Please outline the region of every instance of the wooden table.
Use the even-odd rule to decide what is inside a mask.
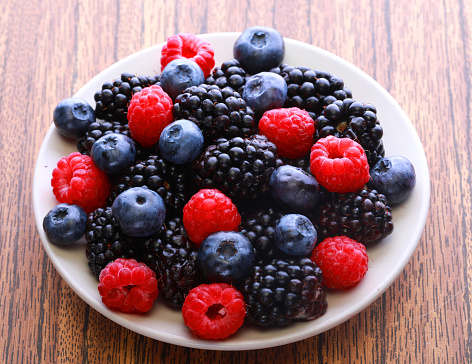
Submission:
[[[461,363],[472,362],[471,301],[472,277],[471,126],[472,2],[459,0],[333,1],[204,1],[111,1],[1,0],[0,5],[0,79],[4,83],[0,90],[0,165],[3,171],[0,181],[1,219],[0,262],[0,331],[3,339],[0,345],[0,363],[125,363],[129,362],[202,363],[271,363],[358,362]],[[185,348],[150,339],[128,330],[107,319],[83,302],[68,286],[55,270],[41,245],[34,221],[31,199],[34,163],[42,141],[52,121],[52,111],[59,101],[72,95],[96,74],[123,57],[160,42],[180,31],[195,33],[239,31],[256,24],[274,27],[285,36],[321,47],[353,63],[377,80],[400,104],[412,121],[424,146],[432,179],[431,206],[424,233],[418,247],[403,273],[381,297],[363,311],[343,324],[315,337],[280,347],[244,352],[218,352]]]

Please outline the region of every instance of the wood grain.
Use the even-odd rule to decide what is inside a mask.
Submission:
[[[388,0],[328,1],[236,0],[98,1],[90,0],[52,1],[1,0],[0,5],[0,164],[3,172],[0,181],[0,318],[0,361],[7,363],[142,363],[147,362],[164,363],[348,363],[472,363],[471,306],[472,275],[471,126],[471,52],[472,2],[464,0]],[[412,121],[424,145],[431,175],[431,205],[424,233],[418,247],[403,273],[383,295],[366,309],[345,323],[313,338],[276,348],[236,352],[218,352],[185,348],[149,339],[128,330],[107,319],[83,302],[58,275],[42,248],[34,221],[31,200],[34,164],[43,138],[51,123],[52,111],[60,100],[73,94],[95,75],[121,58],[155,44],[180,31],[199,33],[239,31],[256,24],[274,27],[287,37],[319,46],[353,63],[377,80],[400,104]]]

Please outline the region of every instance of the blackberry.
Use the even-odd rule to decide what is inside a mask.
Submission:
[[[387,200],[385,196],[377,191],[366,188],[353,193],[340,194],[320,207],[314,219],[314,224],[318,233],[318,241],[320,242],[327,237],[331,237],[343,235],[347,236],[361,243],[366,244],[374,242],[384,238],[393,232],[393,225],[391,208],[387,204]]]
[[[205,139],[205,145],[209,145],[215,142],[219,138],[247,137],[255,133],[254,111],[246,105],[246,103],[239,93],[228,87],[221,89],[216,85],[211,85],[204,84],[197,86],[192,86],[188,88],[176,98],[172,111],[175,119],[187,119],[195,123],[201,129]]]
[[[140,241],[137,248],[140,261],[146,264],[155,271],[158,282],[160,295],[172,306],[177,307],[182,307],[183,302],[189,291],[200,283],[201,274],[196,263],[197,255],[197,248],[192,244],[188,238],[181,219],[177,217],[167,219],[162,229],[153,237]]]
[[[108,204],[112,204],[116,197],[121,193],[129,188],[146,186],[160,195],[164,200],[167,210],[167,216],[181,216],[183,208],[191,196],[193,191],[190,182],[190,172],[188,166],[172,164],[164,159],[158,154],[153,154],[147,158],[137,162],[126,170],[122,175],[116,177],[111,180],[111,190],[108,199]]]
[[[122,124],[127,124],[127,116],[128,106],[133,94],[140,91],[144,88],[154,84],[159,84],[160,77],[159,75],[151,76],[144,75],[138,76],[128,73],[122,73],[120,77],[111,82],[107,82],[103,84],[101,90],[97,91],[94,96],[96,103],[95,112],[96,118],[108,121],[116,121]]]
[[[86,248],[86,256],[88,260],[88,266],[97,279],[100,273],[107,264],[118,258],[132,258],[136,259],[135,241],[121,232],[118,223],[113,216],[111,206],[104,208],[99,208],[88,215],[86,227],[85,238],[87,243]]]
[[[245,139],[238,137],[230,139],[219,139],[217,143],[208,147],[193,163],[192,167],[195,172],[194,181],[198,189],[207,188],[216,188],[228,196],[234,203],[255,198],[269,189],[268,181],[275,168],[282,163],[277,157],[277,147],[264,136],[257,134]]]
[[[249,321],[261,326],[279,326],[286,325],[295,320],[312,320],[324,314],[327,308],[326,294],[323,289],[322,282],[322,273],[319,267],[308,258],[295,258],[293,259],[275,259],[269,264],[256,266],[254,272],[244,283],[241,289],[247,304],[247,317]]]
[[[360,144],[364,149],[370,166],[372,166],[384,156],[385,152],[382,139],[383,134],[383,130],[377,118],[376,109],[372,104],[363,104],[348,98],[343,100],[337,100],[327,106],[319,117],[315,121],[315,143],[318,139],[333,135],[340,138],[345,137],[351,138]]]
[[[314,120],[322,111],[324,106],[336,100],[341,100],[352,97],[351,91],[345,87],[342,79],[328,72],[321,70],[313,70],[307,67],[296,67],[286,64],[282,64],[270,71],[280,75],[284,78],[287,84],[287,98],[284,107],[297,107],[301,109],[305,109]]]
[[[253,246],[256,252],[256,264],[262,264],[270,262],[280,254],[277,250],[275,244],[275,229],[277,222],[285,215],[274,208],[264,206],[250,213],[242,215],[242,222],[240,226],[240,232],[246,236]]]
[[[284,164],[293,166],[302,169],[306,172],[311,173],[310,168],[310,153],[309,153],[304,156],[295,159],[291,159],[286,157],[281,157],[281,161],[282,160]]]
[[[119,133],[131,138],[130,131],[128,125],[124,125],[116,121],[112,122],[105,121],[103,122],[95,122],[90,124],[89,128],[84,137],[78,141],[76,146],[78,151],[82,154],[90,155],[93,144],[101,137],[107,134],[112,133]],[[139,160],[145,158],[150,155],[152,151],[151,148],[145,148],[141,147],[139,143],[135,142],[136,152],[136,159]]]
[[[213,71],[211,75],[206,79],[205,83],[209,85],[217,85],[221,89],[222,89],[228,86],[237,91],[241,96],[246,82],[247,73],[241,66],[238,60],[232,59],[222,63],[221,67],[216,67]]]

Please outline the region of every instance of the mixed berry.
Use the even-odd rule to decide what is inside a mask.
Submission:
[[[293,66],[283,63],[285,51],[283,38],[275,29],[251,26],[234,43],[234,57],[216,68],[212,44],[192,34],[180,33],[167,39],[160,58],[161,74],[146,76],[123,73],[115,80],[104,84],[95,94],[95,108],[80,99],[70,98],[59,103],[54,113],[54,124],[65,137],[76,139],[78,151],[59,160],[52,174],[52,191],[59,203],[44,219],[43,227],[51,243],[64,246],[79,241],[83,235],[87,243],[85,253],[91,273],[98,279],[97,285],[104,304],[111,309],[137,313],[150,311],[154,304],[166,304],[182,310],[183,321],[197,338],[223,339],[235,333],[244,323],[262,326],[283,326],[295,321],[315,320],[329,309],[326,297],[332,290],[349,288],[359,283],[368,272],[368,247],[393,232],[392,205],[404,202],[414,189],[416,176],[413,165],[402,156],[384,157],[383,131],[374,106],[354,100],[342,79],[326,71]],[[154,303],[159,296],[163,302]]]

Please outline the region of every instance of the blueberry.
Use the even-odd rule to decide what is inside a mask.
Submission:
[[[150,236],[158,232],[163,225],[165,219],[166,209],[163,199],[155,192],[149,189],[142,187],[134,187],[122,192],[114,201],[112,207],[112,212],[122,231],[127,235],[134,237],[145,237]]]
[[[279,32],[272,28],[260,26],[253,26],[245,30],[237,39],[233,47],[233,56],[249,74],[255,74],[264,71],[268,71],[273,68],[279,66],[284,59],[285,51],[284,39]]]
[[[293,256],[306,256],[312,252],[315,246],[317,239],[317,232],[311,221],[306,216],[298,214],[289,214],[282,217],[276,225],[275,242],[278,249],[284,253]]]
[[[289,165],[285,165],[277,168],[272,174],[269,181],[272,197],[278,202],[292,211],[296,211],[301,213],[305,213],[315,208],[320,198],[320,190],[319,185],[314,176],[300,168]]]
[[[259,117],[266,111],[283,107],[285,101],[287,96],[287,85],[285,80],[278,74],[270,72],[262,72],[248,78],[245,85],[242,96],[248,106],[254,110],[255,114]]]
[[[83,137],[87,131],[91,123],[95,122],[96,119],[94,109],[85,100],[74,97],[67,98],[58,103],[53,113],[53,121],[59,132],[65,137],[73,139],[79,139]]]
[[[203,241],[198,250],[197,263],[207,279],[213,282],[233,283],[243,281],[252,271],[255,264],[255,252],[253,247],[249,240],[243,234],[235,232],[217,232],[209,236]]]
[[[367,185],[368,187],[376,190],[386,196],[388,204],[391,206],[401,203],[409,197],[413,190],[416,184],[416,176],[414,167],[408,159],[402,156],[390,156],[379,160],[370,170],[370,176],[371,178]]]
[[[203,135],[199,127],[194,123],[188,120],[182,119],[174,122],[165,127],[162,132],[159,141],[159,149],[164,159],[176,164],[183,164],[192,162],[200,153],[203,149],[204,139]]]
[[[183,58],[181,59],[176,59],[167,64],[167,65],[162,72],[160,80],[160,84],[163,90],[174,100],[182,91],[191,86],[197,86],[204,83],[205,79],[203,71],[197,63],[187,58]]]
[[[91,151],[91,156],[96,166],[107,174],[114,175],[122,173],[123,171],[134,163],[136,155],[136,148],[134,142],[128,137],[122,134],[116,133],[110,133],[99,138],[93,145]]]
[[[61,203],[50,210],[43,220],[43,228],[50,242],[54,244],[63,246],[72,244],[80,239],[85,234],[87,216],[83,208],[77,205],[73,205],[64,203]]]

